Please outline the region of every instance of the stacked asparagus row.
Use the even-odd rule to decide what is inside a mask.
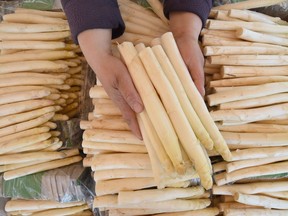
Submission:
[[[4,179],[7,180],[34,173],[63,166],[81,161],[78,150],[56,152],[63,145],[59,139],[60,131],[55,130],[57,120],[67,120],[78,113],[79,96],[82,84],[81,61],[76,53],[78,46],[70,43],[70,34],[67,21],[63,12],[51,12],[23,9],[17,9],[15,13],[2,16],[4,21],[0,25],[0,107],[0,172],[4,172]]]
[[[218,207],[228,216],[237,215],[287,215],[288,206],[286,182],[288,159],[287,155],[288,131],[288,97],[287,92],[288,88],[288,46],[287,42],[288,28],[287,23],[277,18],[246,10],[220,8],[211,12],[211,18],[207,23],[206,29],[202,31],[202,39],[204,55],[207,56],[205,66],[205,72],[207,76],[207,89],[210,93],[207,97],[207,102],[211,108],[211,115],[218,127],[232,152],[232,160],[228,162],[221,162],[213,165],[215,174],[215,179],[217,186],[213,186],[213,194],[222,196],[222,200]],[[249,8],[249,1],[245,6]]]
[[[83,202],[61,203],[53,201],[35,200],[11,200],[6,203],[5,207],[5,211],[10,215],[16,216],[28,215],[39,216],[56,215],[87,216],[91,216],[93,215],[88,206]]]

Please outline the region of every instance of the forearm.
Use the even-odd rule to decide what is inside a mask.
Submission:
[[[111,42],[112,30],[110,29],[91,29],[81,32],[78,36],[78,41],[83,53],[85,56],[88,62],[95,71],[96,73],[98,68],[97,68],[99,61],[102,61],[104,57],[111,54]]]

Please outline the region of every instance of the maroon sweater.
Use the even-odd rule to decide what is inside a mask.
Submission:
[[[85,0],[81,1],[77,0],[61,0],[63,8],[67,16],[72,34],[73,40],[77,43],[77,38],[78,34],[86,30],[91,29],[99,28],[106,29],[112,29],[112,37],[116,38],[123,34],[125,26],[118,7],[117,0]],[[167,18],[169,18],[169,13],[173,11],[182,11],[191,12],[198,15],[201,19],[204,24],[209,14],[210,10],[212,6],[212,0],[164,0],[164,13]]]

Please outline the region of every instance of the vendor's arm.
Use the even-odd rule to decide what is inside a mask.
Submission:
[[[141,138],[141,136],[135,113],[143,111],[143,104],[134,86],[128,71],[124,64],[117,58],[112,56],[111,49],[111,38],[115,38],[121,35],[124,30],[124,23],[121,17],[117,2],[116,0],[86,0],[79,2],[79,0],[62,0],[63,8],[67,16],[74,41],[78,42],[87,61],[96,74],[109,96],[120,109],[125,120],[126,120],[134,134]]]
[[[193,80],[198,89],[203,97],[205,93],[204,84],[204,72],[203,68],[204,62],[204,58],[198,43],[199,34],[207,19],[210,11],[212,7],[212,0],[166,0],[164,3],[164,11],[165,15],[169,18],[171,31],[172,31],[182,56],[189,70]]]

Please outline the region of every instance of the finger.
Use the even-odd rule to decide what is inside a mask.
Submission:
[[[128,123],[131,128],[131,129],[139,138],[139,134],[141,138],[142,138],[139,126],[137,120],[135,112],[138,113],[142,112],[144,108],[144,106],[140,97],[136,89],[128,72],[127,73],[123,73],[123,74],[119,79],[118,84],[118,88],[121,94],[121,95],[125,101],[134,112],[133,112],[134,113],[126,113],[129,114],[128,119]]]
[[[204,82],[205,84],[204,71],[202,68],[196,68],[192,66],[189,66],[188,64],[188,68],[191,74],[191,76],[198,90],[202,97],[204,97],[205,93]]]
[[[142,112],[144,108],[142,101],[134,85],[130,76],[127,71],[127,73],[125,75],[124,73],[122,77],[121,75],[118,85],[119,89],[124,99],[135,112],[138,113]]]
[[[126,101],[121,93],[119,88],[117,89],[114,88],[111,92],[111,89],[108,94],[113,101],[118,107],[120,110],[122,114],[123,119],[126,121],[130,128],[133,134],[137,136],[140,139],[142,139],[142,137],[135,113]]]

